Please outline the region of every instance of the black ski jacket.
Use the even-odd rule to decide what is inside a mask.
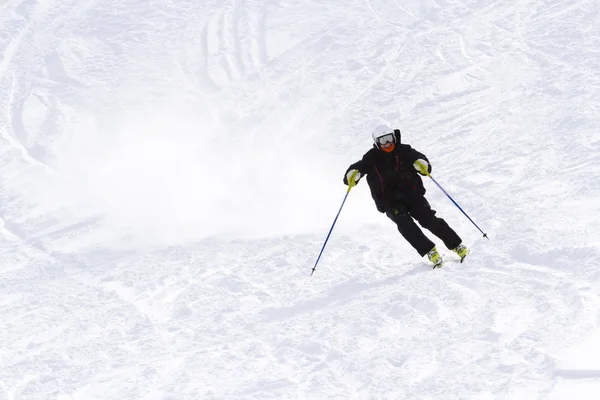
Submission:
[[[375,145],[363,156],[361,160],[349,166],[344,176],[344,183],[348,184],[346,175],[349,170],[356,169],[361,173],[361,177],[366,175],[372,197],[379,211],[384,212],[396,202],[409,201],[424,195],[426,191],[420,176],[412,164],[418,159],[423,159],[429,162],[425,155],[415,150],[409,145],[400,143],[400,133],[396,130],[396,143],[394,151],[387,153],[379,149]],[[431,172],[431,164],[428,171]]]

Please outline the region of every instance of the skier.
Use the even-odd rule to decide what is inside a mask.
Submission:
[[[432,241],[424,234],[415,221],[441,239],[447,248],[454,252],[463,260],[469,252],[458,235],[443,219],[438,217],[424,196],[426,192],[419,174],[427,175],[432,171],[427,157],[407,144],[402,144],[400,130],[391,128],[387,125],[379,125],[373,132],[374,145],[360,160],[349,167],[344,176],[344,182],[347,186],[354,175],[354,185],[365,175],[378,211],[387,215],[397,226],[400,233],[415,249],[422,257],[426,255],[436,268],[442,267],[444,261]]]

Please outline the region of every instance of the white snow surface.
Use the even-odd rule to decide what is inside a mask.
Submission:
[[[597,0],[177,0],[4,0],[0,5],[0,400],[148,399],[600,399],[600,9]],[[369,128],[382,121],[402,129],[403,141],[428,155],[434,176],[491,239],[483,236],[431,181],[425,182],[431,204],[473,250],[463,265],[437,240],[447,259],[445,268],[435,271],[402,239],[393,223],[375,210],[365,181],[351,191],[314,275],[309,275],[346,191],[342,179],[345,169],[371,147]]]

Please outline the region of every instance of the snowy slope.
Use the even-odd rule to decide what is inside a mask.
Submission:
[[[596,0],[447,1],[441,0],[290,1],[286,0],[182,1],[6,0],[0,12],[0,399],[597,399],[600,392],[600,76],[600,15]],[[435,272],[401,238],[392,223],[375,210],[364,181],[352,191],[314,276],[309,274],[344,195],[343,171],[370,147],[369,127],[381,118],[402,129],[404,140],[430,157],[434,176],[492,239],[488,242],[431,182],[426,182],[430,202],[474,250],[466,263],[458,264],[449,252],[446,268]]]

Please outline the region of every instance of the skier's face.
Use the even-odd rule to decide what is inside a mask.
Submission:
[[[387,152],[391,152],[393,151],[395,146],[394,145],[395,140],[394,135],[393,133],[389,133],[381,136],[377,138],[377,142],[378,146],[382,151]]]
[[[388,143],[384,145],[380,145],[381,150],[388,153],[393,151],[395,147],[394,143],[392,142],[393,143]]]

